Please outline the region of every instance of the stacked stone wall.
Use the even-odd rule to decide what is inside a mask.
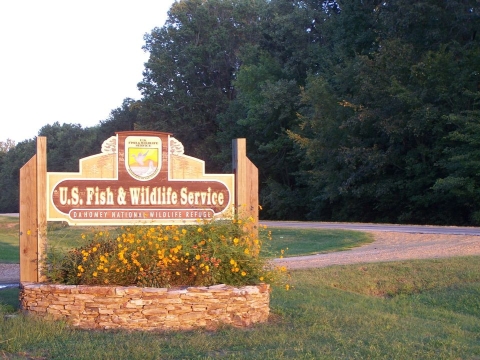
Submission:
[[[201,327],[213,329],[222,324],[228,324],[237,327],[247,327],[253,324],[267,321],[269,314],[269,285],[265,284],[254,286],[234,287],[223,285],[218,285],[207,287],[190,287],[175,289],[108,286],[62,285],[35,283],[22,283],[20,298],[20,304],[23,311],[29,314],[54,319],[64,319],[75,327],[93,329],[110,329],[114,328],[152,330],[188,330]]]

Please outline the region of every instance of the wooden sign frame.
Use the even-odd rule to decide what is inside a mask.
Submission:
[[[157,224],[194,224],[198,218],[211,219],[235,215],[251,219],[250,231],[257,233],[258,219],[258,168],[246,157],[246,139],[236,139],[232,141],[232,164],[233,174],[205,174],[203,161],[183,154],[183,145],[167,133],[144,131],[116,132],[116,136],[106,140],[102,147],[102,153],[79,160],[79,173],[47,173],[47,137],[37,137],[37,153],[20,170],[20,282],[41,282],[45,280],[42,274],[42,261],[46,251],[47,221],[66,221],[71,225],[89,226],[94,225]],[[149,164],[143,164],[145,153],[149,153]],[[124,205],[128,209],[121,214],[119,207]],[[92,170],[97,176],[91,178]],[[129,208],[133,203],[137,208]],[[138,210],[135,217],[133,210]]]

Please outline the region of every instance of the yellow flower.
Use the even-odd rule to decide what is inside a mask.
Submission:
[[[235,263],[235,260],[231,259],[230,262],[231,265],[235,265],[236,261]]]
[[[98,250],[97,247],[93,247],[92,250],[94,252],[96,252]]]
[[[259,278],[260,281],[264,281],[264,277],[263,276]]]
[[[289,284],[286,284],[285,287],[286,290],[288,291],[290,288]]]
[[[247,273],[244,271],[242,271],[241,275],[244,276],[246,276]]]
[[[200,260],[201,257],[198,253],[195,257],[196,260]]]
[[[199,233],[203,232],[203,229],[202,228],[198,228],[197,230]]]
[[[234,244],[238,244],[239,240],[238,238],[234,238],[233,240]]]
[[[103,270],[106,274],[108,272],[108,268],[104,268]]]
[[[244,253],[248,255],[250,251],[249,248],[245,248]]]
[[[92,276],[93,275],[95,277],[97,277],[98,273],[97,272],[93,272]]]

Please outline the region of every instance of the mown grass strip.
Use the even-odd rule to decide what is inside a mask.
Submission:
[[[271,233],[272,240],[264,240],[268,250],[276,256],[284,250],[283,256],[297,256],[342,251],[373,242],[374,239],[372,234],[357,231],[343,230],[317,229],[302,229],[280,228],[273,227],[265,229]]]

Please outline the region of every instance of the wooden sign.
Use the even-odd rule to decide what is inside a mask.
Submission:
[[[47,221],[65,221],[72,225],[93,225],[104,224],[113,225],[136,224],[193,224],[199,219],[212,219],[232,216],[235,196],[234,174],[205,174],[203,161],[184,154],[183,145],[168,133],[144,131],[119,132],[103,143],[101,153],[80,160],[79,173],[47,173],[48,204]]]
[[[185,155],[182,144],[168,133],[144,131],[119,132],[104,142],[100,153],[80,160],[78,172],[66,173],[47,172],[47,138],[37,136],[37,153],[20,169],[20,283],[43,281],[42,263],[47,243],[47,221],[65,221],[72,225],[107,225],[194,224],[199,220],[230,218],[234,215],[252,219],[248,229],[254,234],[258,229],[258,169],[246,156],[246,139],[236,139],[232,141],[232,168],[235,174],[205,174],[204,161]]]

